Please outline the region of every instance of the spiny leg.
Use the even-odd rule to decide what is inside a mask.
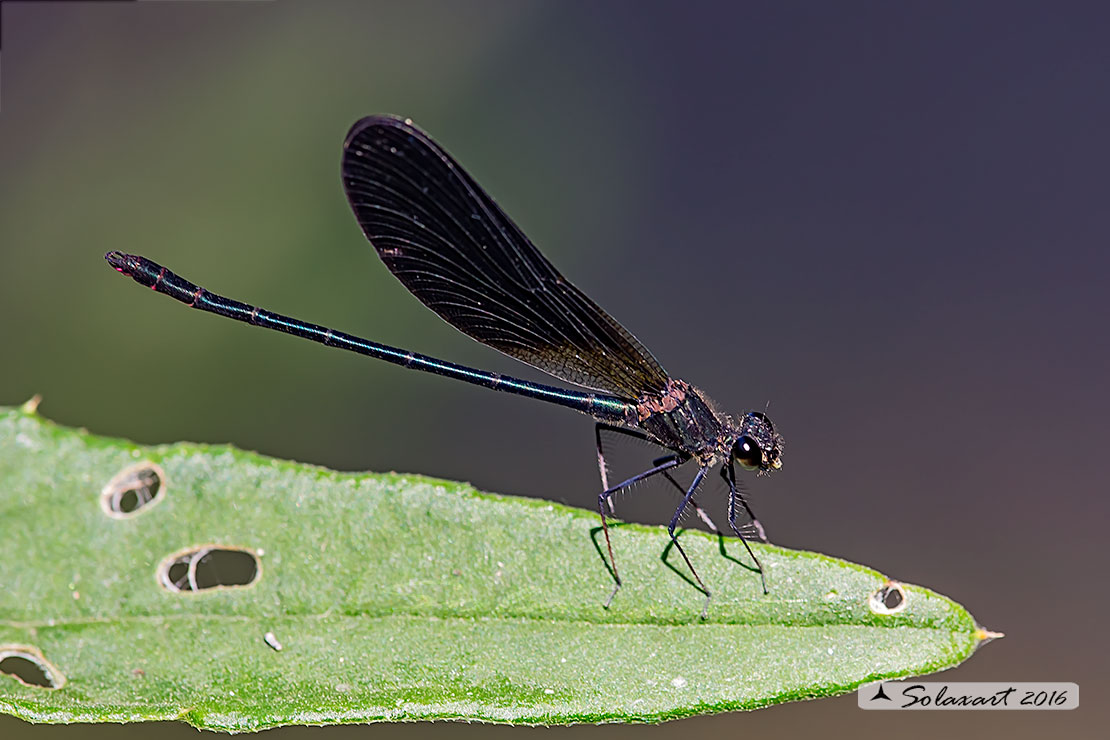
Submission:
[[[615,562],[605,511],[605,506],[608,499],[621,490],[661,472],[668,470],[684,462],[677,455],[673,455],[648,470],[634,476],[611,488],[606,489],[599,495],[598,503],[609,559],[612,569],[615,583],[612,591],[604,604],[604,608],[608,609],[612,601],[622,584]]]
[[[710,468],[706,466],[699,469],[672,519],[667,529],[673,543],[680,553],[706,597],[701,615],[703,620],[708,618],[708,608],[711,597],[711,593],[695,570],[690,560],[675,535],[675,530],[682,513],[692,498]]]
[[[622,432],[626,433],[630,436],[639,436],[638,434],[610,425],[598,422],[595,426],[595,435],[597,458],[598,465],[603,491],[609,489],[607,464],[606,464],[602,439],[602,431]],[[608,503],[610,514],[615,514],[615,510],[612,497],[611,496]]]
[[[758,569],[764,594],[769,593],[767,588],[764,570],[759,560],[748,544],[747,539],[736,525],[736,501],[740,501],[756,526],[762,536],[762,529],[747,503],[738,492],[736,484],[735,471],[731,461],[722,466],[721,475],[729,486],[730,491],[728,507],[728,518],[730,526],[735,535],[740,539]],[[766,543],[766,537],[761,537]]]
[[[690,503],[693,507],[697,515],[710,529],[714,534],[719,534],[720,530],[705,511],[697,503],[693,498]],[[669,481],[676,490],[680,498],[685,496],[686,490],[674,477],[669,471],[665,471],[662,475]],[[653,466],[668,458],[664,457],[653,461]]]
[[[736,481],[734,466],[732,461],[722,466],[721,475],[729,486],[730,490],[730,512],[733,505],[732,499],[734,498],[739,501],[746,511],[759,538],[764,544],[769,542],[763,526],[757,518],[744,497]]]

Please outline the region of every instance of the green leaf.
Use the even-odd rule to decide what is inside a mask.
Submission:
[[[53,425],[37,416],[31,402],[20,409],[0,409],[0,670],[41,667],[40,687],[0,674],[0,710],[36,722],[122,722],[179,718],[201,728],[241,731],[284,725],[451,718],[520,723],[647,721],[739,709],[846,692],[867,681],[937,671],[960,663],[989,637],[960,605],[921,587],[903,586],[904,603],[888,610],[871,598],[888,580],[876,571],[814,553],[753,545],[766,568],[769,595],[763,595],[757,574],[734,561],[744,554],[736,541],[687,530],[681,540],[714,593],[708,621],[699,618],[704,596],[690,584],[681,560],[661,528],[620,524],[612,540],[626,583],[607,611],[602,605],[611,590],[596,514],[536,500],[479,493],[468,485],[408,475],[344,474],[222,447],[187,444],[145,447]],[[221,545],[260,569],[253,584],[187,591],[168,590],[158,572],[184,550]],[[114,504],[136,505],[138,493],[155,489],[149,472],[161,476],[156,498],[128,516],[109,516]],[[189,587],[187,561],[168,576]],[[203,587],[203,562],[192,578]]]

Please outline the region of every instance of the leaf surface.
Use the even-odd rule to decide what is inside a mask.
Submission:
[[[867,568],[810,552],[753,544],[766,569],[769,595],[764,595],[737,542],[691,530],[681,540],[714,593],[708,621],[699,618],[704,596],[683,577],[685,568],[662,528],[620,524],[611,531],[625,583],[608,610],[601,607],[611,588],[596,514],[543,501],[482,493],[465,484],[399,474],[344,474],[219,446],[188,444],[146,447],[53,425],[28,406],[0,411],[0,669],[38,662],[58,688],[43,688],[0,674],[0,710],[37,722],[122,722],[180,718],[200,728],[246,731],[281,725],[454,718],[534,724],[658,720],[844,693],[873,680],[932,672],[957,665],[989,637],[959,604],[921,587],[903,585],[904,602],[886,610],[872,599],[887,577]],[[188,590],[204,584],[204,561],[191,571],[188,562],[160,575],[177,554],[223,547],[258,565],[252,584]],[[162,477],[155,499],[128,516],[111,516],[113,491],[152,488],[134,482],[153,469]]]

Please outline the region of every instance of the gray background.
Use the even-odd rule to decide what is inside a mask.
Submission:
[[[342,469],[415,471],[472,482],[479,487],[591,506],[597,485],[589,421],[564,410],[413,373],[193,312],[120,279],[101,262],[108,248],[146,253],[210,289],[316,322],[463,363],[539,377],[457,333],[421,306],[382,266],[349,214],[338,176],[339,147],[349,124],[374,111],[410,115],[460,160],[564,272],[637,334],[673,374],[696,383],[727,409],[769,408],[787,440],[784,471],[753,483],[754,504],[774,541],[855,560],[950,595],[1006,637],[944,676],[953,680],[1078,681],[1087,703],[1070,713],[864,713],[853,696],[651,726],[526,730],[450,724],[276,730],[271,737],[507,736],[511,733],[643,737],[895,733],[904,738],[996,732],[1012,738],[1089,737],[1105,724],[1105,558],[1099,545],[1106,523],[1107,316],[1110,15],[1100,3],[513,2],[367,3],[4,3],[0,129],[0,403],[17,404],[40,392],[46,417],[147,443],[184,439],[221,442]],[[144,738],[150,727],[35,727],[4,717],[0,734]],[[646,486],[618,503],[625,517],[662,523],[674,506],[668,494]],[[164,737],[196,737],[185,725],[167,724]]]

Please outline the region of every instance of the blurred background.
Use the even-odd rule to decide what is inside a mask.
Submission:
[[[458,362],[534,378],[542,377],[455,332],[405,291],[365,242],[346,204],[337,170],[344,133],[361,116],[385,111],[411,117],[459,159],[561,270],[637,335],[672,374],[690,380],[731,411],[766,407],[787,440],[784,471],[750,483],[755,508],[774,542],[867,563],[894,577],[937,589],[965,605],[984,626],[1008,634],[944,676],[947,680],[1078,681],[1084,705],[1075,712],[936,712],[895,715],[859,711],[854,695],[649,727],[501,728],[456,723],[274,730],[266,737],[507,737],[511,734],[635,738],[896,734],[903,739],[1002,732],[1008,738],[1093,737],[1106,727],[1105,553],[1110,350],[1107,343],[1110,138],[1110,10],[1102,3],[521,2],[339,2],[3,3],[0,106],[0,404],[16,405],[41,392],[44,416],[144,443],[214,441],[345,470],[410,471],[473,482],[477,487],[592,507],[598,485],[590,420],[565,410],[416,373],[192,311],[124,280],[102,262],[109,248],[142,253],[216,292],[352,333]],[[147,737],[150,727],[35,727],[0,716],[0,735],[15,737]],[[664,523],[674,507],[672,495],[646,486],[618,502],[622,517]],[[186,725],[166,724],[163,737],[196,737]]]

